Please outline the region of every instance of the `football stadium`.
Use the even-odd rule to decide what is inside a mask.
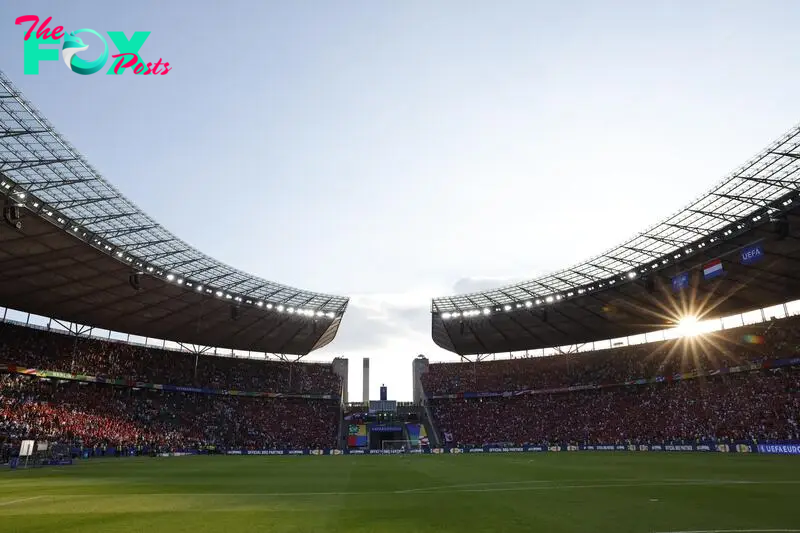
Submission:
[[[0,313],[0,531],[128,532],[460,532],[647,533],[800,532],[800,126],[792,127],[719,181],[707,180],[705,192],[657,224],[639,229],[632,238],[580,263],[499,288],[433,298],[430,304],[430,338],[453,358],[445,363],[420,354],[412,361],[413,401],[395,401],[384,386],[378,398],[369,398],[370,360],[358,360],[365,392],[362,402],[348,402],[348,376],[356,362],[345,353],[326,362],[306,362],[305,357],[331,344],[347,323],[348,297],[290,287],[234,268],[187,244],[127,198],[66,139],[70,124],[52,125],[4,72],[0,76]]]

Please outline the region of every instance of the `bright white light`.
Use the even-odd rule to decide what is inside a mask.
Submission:
[[[483,314],[488,316],[491,312],[489,308],[484,308],[483,310]]]
[[[19,194],[18,192],[18,197],[21,199],[25,199],[26,196],[25,193],[20,192]]]
[[[273,308],[273,304],[269,303],[265,305],[267,309],[271,309]]]
[[[179,278],[177,281],[178,284],[181,285],[184,283],[184,280]]]
[[[257,306],[262,307],[264,305],[263,301],[259,301],[258,303],[257,301]]]
[[[176,277],[172,274],[170,274],[166,276],[168,281],[173,281],[175,278]]]
[[[223,292],[222,291],[218,291],[215,293],[217,297],[221,297],[223,296]]]
[[[551,303],[553,302],[553,298],[552,296],[548,296],[545,300],[547,301],[545,302]]]
[[[685,316],[678,321],[677,331],[680,336],[694,336],[700,333],[702,329],[697,317],[695,316]]]
[[[451,313],[447,312],[441,314],[443,320],[447,320],[451,318]]]
[[[511,310],[511,306],[507,304],[503,306],[504,311],[509,311]]]
[[[533,304],[531,301],[526,301],[525,303],[525,307],[530,308],[534,305]]]
[[[322,311],[317,311],[316,314],[317,317],[321,317],[325,315],[324,314]]]
[[[289,314],[293,314],[295,310],[294,309],[293,307],[289,307],[287,310],[287,311]]]
[[[636,272],[629,272],[628,274],[628,278],[630,279],[634,279],[636,276],[637,275]]]
[[[283,312],[285,308],[284,307],[283,305],[278,305],[276,309],[279,312]]]
[[[335,315],[334,314],[333,312],[327,312],[326,315],[327,318],[333,319]]]
[[[203,290],[203,286],[202,285],[198,285],[196,289],[199,292]]]

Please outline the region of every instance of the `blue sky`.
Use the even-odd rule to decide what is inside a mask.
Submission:
[[[449,357],[430,341],[429,297],[490,287],[564,267],[601,252],[683,206],[798,121],[800,114],[800,3],[792,1],[536,2],[442,1],[132,2],[4,0],[0,6],[0,67],[108,180],[176,235],[221,260],[258,275],[303,288],[352,296],[351,305],[336,341],[313,359],[343,355],[351,359],[351,399],[360,400],[360,357],[371,356],[373,396],[383,381],[397,400],[411,398],[411,359],[421,352],[436,360]],[[42,63],[40,76],[22,75],[24,29],[13,20],[34,13],[68,29],[152,31],[141,51],[147,62],[162,58],[174,67],[167,76],[75,76],[60,62]]]

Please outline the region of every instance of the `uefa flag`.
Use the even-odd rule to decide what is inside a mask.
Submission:
[[[678,292],[685,288],[689,286],[689,272],[684,272],[672,278],[672,287],[675,292]]]
[[[704,279],[709,280],[724,274],[722,263],[720,259],[717,259],[703,266]]]

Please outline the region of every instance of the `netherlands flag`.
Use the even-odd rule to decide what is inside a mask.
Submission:
[[[720,259],[717,259],[703,266],[704,279],[708,280],[716,277],[724,273],[722,263]]]

